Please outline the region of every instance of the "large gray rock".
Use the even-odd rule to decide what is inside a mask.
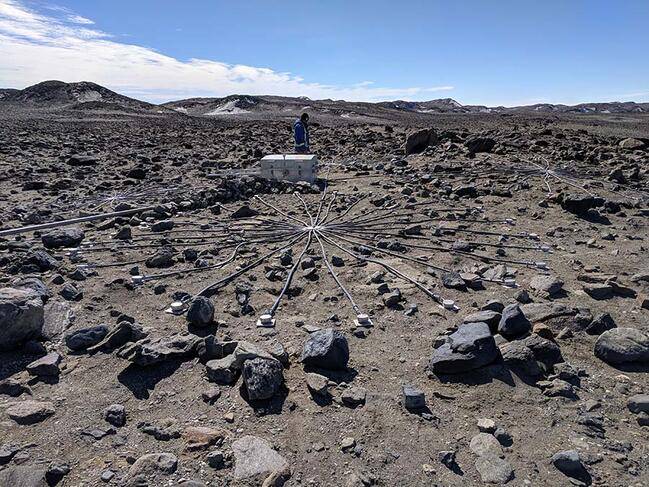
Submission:
[[[491,310],[483,310],[468,315],[463,318],[463,323],[469,323],[482,322],[487,323],[492,330],[496,330],[501,318],[501,313]]]
[[[283,473],[288,477],[288,461],[272,448],[269,442],[264,439],[253,436],[245,436],[233,442],[232,447],[235,461],[234,478],[238,480],[246,479],[261,476],[266,477],[273,474]]]
[[[228,355],[232,354],[238,345],[238,342],[234,341],[229,341],[221,342],[213,335],[208,335],[200,343],[197,348],[199,359],[203,362],[216,359],[221,359]]]
[[[543,322],[556,317],[575,315],[577,311],[562,304],[552,303],[529,303],[521,306],[521,309],[528,320],[534,323],[539,322]]]
[[[514,478],[514,472],[511,466],[507,461],[492,453],[488,453],[478,457],[475,462],[476,469],[480,475],[482,481],[486,483],[501,485],[508,482]]]
[[[556,277],[551,275],[537,275],[531,279],[529,286],[533,294],[543,298],[551,298],[559,294],[563,289],[564,282]]]
[[[632,328],[621,327],[612,329],[604,332],[598,338],[595,345],[594,352],[595,356],[610,364],[639,363],[644,363],[649,362],[649,335],[639,330]]]
[[[41,335],[44,322],[44,315],[43,302],[36,292],[30,289],[0,288],[0,350],[6,351],[16,348],[23,342]]]
[[[79,228],[75,227],[69,227],[67,228],[62,228],[50,231],[42,236],[42,242],[45,248],[50,249],[55,249],[65,247],[77,247],[83,240],[85,236],[83,231]]]
[[[502,448],[499,442],[492,434],[486,433],[479,433],[472,437],[469,445],[472,452],[479,456],[491,453],[497,455],[502,454]]]
[[[206,363],[206,372],[209,380],[219,384],[229,385],[236,381],[237,373],[237,369],[234,354],[230,354],[222,358],[210,360]]]
[[[557,344],[536,334],[531,334],[519,341],[521,343],[532,351],[537,361],[543,364],[548,368],[552,367],[554,364],[563,362],[563,359],[560,348]]]
[[[25,267],[43,272],[60,267],[59,266],[59,262],[51,255],[46,251],[42,249],[37,250],[31,250],[25,253],[25,255],[21,257],[21,265]]]
[[[93,327],[77,330],[70,333],[65,337],[65,343],[70,350],[77,351],[83,351],[101,342],[106,336],[109,330],[106,325],[98,325]]]
[[[117,427],[121,427],[125,425],[127,416],[125,406],[120,404],[112,404],[107,407],[104,411],[103,416],[106,421],[112,425]]]
[[[240,340],[237,344],[233,353],[234,361],[233,368],[238,371],[242,369],[244,363],[248,360],[252,360],[258,358],[273,359],[272,355],[265,350],[250,342]]]
[[[407,410],[416,412],[417,411],[423,410],[426,408],[426,404],[425,393],[421,390],[410,385],[404,385],[402,389],[402,397],[403,405]]]
[[[503,361],[507,366],[515,371],[531,377],[536,377],[541,375],[542,371],[532,350],[526,346],[520,341],[513,341],[511,342],[507,342],[499,346]]]
[[[346,337],[339,331],[331,329],[327,329],[313,332],[305,343],[301,359],[304,365],[333,370],[342,370],[346,369],[349,358],[349,349]]]
[[[242,374],[244,383],[250,400],[262,400],[269,399],[277,393],[283,383],[283,368],[280,362],[275,359],[254,358],[256,359],[244,361]]]
[[[586,475],[586,471],[581,461],[579,454],[576,450],[567,450],[565,451],[561,451],[554,454],[551,459],[552,464],[565,475],[574,478],[579,478]]]
[[[570,194],[564,196],[561,205],[564,210],[579,216],[584,216],[588,215],[589,210],[603,206],[606,199],[596,196],[581,194]]]
[[[445,343],[434,351],[430,363],[431,370],[437,374],[450,374],[461,373],[476,369],[492,363],[498,356],[498,350],[494,339],[487,324],[481,322],[461,324],[457,331],[450,335]]]
[[[586,324],[584,330],[587,334],[600,336],[599,335],[606,331],[617,327],[617,325],[609,313],[602,313],[595,317],[590,323]]]
[[[496,143],[494,139],[487,137],[473,137],[466,141],[465,145],[471,154],[472,153],[491,152]]]
[[[27,365],[26,369],[30,375],[38,377],[57,377],[60,373],[59,365],[62,360],[62,356],[56,352],[52,352]]]
[[[129,470],[126,481],[126,485],[130,487],[137,487],[149,485],[162,485],[162,481],[158,478],[161,476],[167,476],[172,474],[176,471],[178,464],[178,459],[173,453],[150,453],[142,456],[135,461]],[[152,479],[159,479],[157,483],[148,483]]]
[[[47,487],[50,485],[47,480],[47,471],[42,467],[31,465],[22,465],[18,466],[12,466],[4,470],[0,471],[0,486],[7,487]]]
[[[630,411],[636,414],[643,412],[645,413],[649,413],[649,394],[638,394],[629,398],[627,402],[627,406]]]
[[[408,134],[405,145],[405,154],[408,155],[422,152],[430,145],[434,145],[437,143],[438,139],[437,135],[434,129],[424,129]]]
[[[117,352],[118,356],[141,366],[148,366],[174,359],[183,359],[195,356],[197,353],[196,349],[201,340],[200,337],[189,335],[173,335],[173,336],[162,338],[152,341],[148,338],[126,345]]]
[[[518,304],[513,304],[506,307],[503,311],[501,319],[498,326],[498,332],[504,337],[510,339],[517,338],[526,334],[531,330],[531,324],[523,312]]]
[[[172,266],[175,262],[174,257],[174,252],[171,248],[163,247],[156,251],[156,253],[150,257],[145,261],[145,265],[150,268],[164,268]]]

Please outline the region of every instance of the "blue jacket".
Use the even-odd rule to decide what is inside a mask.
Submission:
[[[295,147],[296,149],[309,150],[309,141],[308,126],[303,123],[300,119],[295,121],[293,127],[294,131]]]

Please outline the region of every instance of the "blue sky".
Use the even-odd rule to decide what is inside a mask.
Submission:
[[[303,95],[315,98],[340,98],[372,101],[401,98],[415,100],[451,97],[464,104],[513,105],[547,102],[572,103],[620,100],[649,101],[649,1],[593,1],[471,0],[461,1],[303,0],[299,2],[274,0],[220,1],[124,0],[0,0],[0,86],[22,87],[44,79],[91,80],[136,97],[156,101],[193,96],[219,96],[233,93]]]

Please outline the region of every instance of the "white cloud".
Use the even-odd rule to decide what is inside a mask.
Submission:
[[[91,25],[95,23],[95,22],[82,16],[81,16],[75,14],[67,16],[67,20],[72,23],[79,24]]]
[[[307,96],[313,99],[329,98],[362,101],[373,101],[393,99],[420,99],[433,97],[436,92],[454,90],[452,86],[393,88],[376,86],[373,82],[364,81],[350,86],[339,86],[308,82],[296,75],[267,68],[228,64],[216,61],[201,59],[178,60],[149,48],[115,41],[107,33],[82,26],[94,24],[92,20],[78,16],[64,8],[48,7],[49,10],[64,13],[62,18],[30,10],[19,0],[0,0],[0,87],[23,87],[48,79],[68,81],[93,81],[125,94],[156,102],[193,96],[222,96],[232,94],[269,94],[289,96]]]

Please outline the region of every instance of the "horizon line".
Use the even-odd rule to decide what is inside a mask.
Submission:
[[[403,98],[372,101],[326,98],[312,98],[305,95],[297,95],[293,96],[270,94],[233,93],[221,96],[191,96],[170,99],[166,101],[156,103],[134,97],[139,93],[135,91],[122,91],[119,87],[111,88],[93,81],[86,80],[69,82],[53,79],[48,79],[20,88],[0,88],[4,90],[14,90],[21,91],[40,84],[50,82],[58,82],[66,84],[85,83],[90,83],[112,91],[119,95],[157,106],[194,99],[221,99],[235,96],[264,98],[265,97],[272,97],[290,99],[303,99],[316,102],[323,102],[327,101],[375,105],[382,103],[404,102],[409,103],[424,103],[442,100],[451,100],[464,107],[507,108],[522,108],[543,105],[571,107],[586,105],[613,104],[627,104],[632,103],[640,105],[649,104],[649,102],[637,101],[632,99],[624,101],[615,100],[601,101],[591,101],[574,103],[542,101],[526,104],[507,104],[491,105],[475,103],[463,103],[452,97],[434,98],[422,100],[415,100]],[[147,91],[143,90],[141,94],[146,95]]]

